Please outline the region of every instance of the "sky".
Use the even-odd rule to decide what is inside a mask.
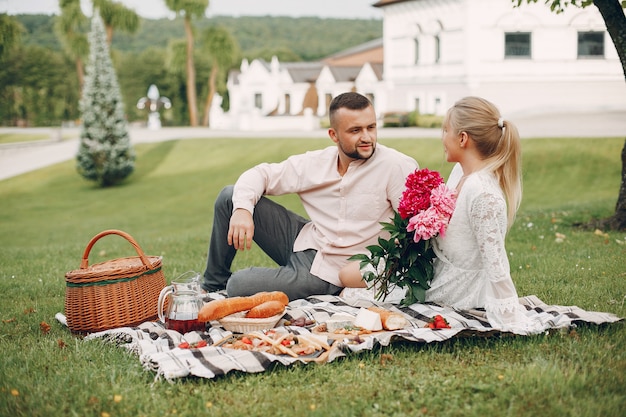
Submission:
[[[382,13],[380,9],[372,7],[376,0],[209,0],[209,7],[207,11],[207,17],[219,15],[238,16],[289,16],[293,17],[314,16],[325,18],[367,19],[382,19]],[[59,0],[0,0],[0,13],[17,14],[59,14]],[[141,16],[148,19],[173,18],[173,14],[165,7],[165,0],[115,0],[133,9]],[[80,0],[85,14],[91,15],[91,0]]]

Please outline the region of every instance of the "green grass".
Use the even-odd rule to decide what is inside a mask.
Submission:
[[[14,144],[17,145],[32,142],[56,140],[68,140],[76,137],[76,134],[71,132],[63,131],[59,128],[55,131],[51,130],[47,133],[34,133],[27,131],[15,131],[11,133],[0,133],[0,145]]]
[[[0,144],[18,143],[35,141],[46,140],[50,139],[49,135],[45,134],[33,134],[27,133],[29,134],[15,133],[6,133],[4,134],[0,134]]]
[[[144,370],[136,357],[119,348],[97,341],[85,342],[73,336],[55,321],[54,314],[63,310],[66,271],[77,269],[87,242],[100,231],[111,228],[123,229],[132,235],[148,255],[163,255],[164,275],[169,280],[189,269],[203,272],[214,198],[222,186],[233,182],[243,170],[261,161],[279,161],[291,154],[332,145],[328,139],[212,139],[163,142],[138,146],[136,172],[121,186],[101,190],[77,175],[73,160],[0,182],[0,352],[0,416],[191,416],[200,415],[293,416],[622,416],[626,405],[626,332],[622,322],[606,326],[581,326],[572,331],[531,337],[473,338],[428,345],[401,343],[350,356],[324,365],[279,366],[263,374],[231,373],[215,380],[191,379],[154,382],[154,373]],[[524,202],[507,240],[513,278],[521,295],[534,294],[549,304],[576,305],[587,310],[606,311],[626,318],[626,233],[610,232],[605,235],[573,228],[571,224],[613,214],[619,188],[621,139],[540,139],[524,141]],[[444,162],[440,140],[397,139],[380,141],[414,156],[422,165],[448,174],[452,166]],[[107,236],[97,243],[90,256],[91,263],[134,254],[131,246],[118,236]],[[255,249],[237,258],[235,267],[272,262]],[[302,213],[298,200],[290,196],[278,200]],[[39,330],[42,321],[52,325],[49,334]],[[556,232],[566,236],[562,243],[556,242]]]

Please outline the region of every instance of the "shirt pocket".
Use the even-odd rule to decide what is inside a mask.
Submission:
[[[348,205],[346,213],[348,219],[358,221],[368,220],[373,221],[378,221],[381,215],[382,197],[378,194],[370,191],[358,193],[348,201]]]

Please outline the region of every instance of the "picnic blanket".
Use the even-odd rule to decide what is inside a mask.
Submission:
[[[100,339],[123,347],[137,355],[144,367],[156,373],[155,379],[164,378],[168,380],[192,376],[203,378],[213,378],[235,371],[250,373],[264,372],[278,365],[289,366],[296,363],[329,362],[351,353],[372,349],[377,345],[386,346],[395,341],[405,341],[425,344],[444,341],[459,337],[490,337],[504,333],[490,327],[485,317],[485,312],[480,310],[458,310],[432,303],[416,304],[406,307],[365,300],[348,300],[335,296],[324,295],[291,301],[277,326],[283,326],[286,321],[303,316],[322,324],[337,312],[356,316],[361,308],[377,306],[400,312],[409,320],[409,326],[401,330],[377,332],[360,336],[357,340],[336,340],[323,355],[313,358],[296,358],[291,356],[225,348],[220,346],[220,342],[233,335],[215,322],[204,332],[190,332],[183,335],[173,330],[167,330],[160,322],[146,322],[137,327],[118,328],[87,335],[84,340]],[[579,323],[603,324],[616,322],[623,319],[610,313],[586,311],[575,306],[547,305],[535,296],[528,296],[519,299],[526,308],[526,314],[544,324],[545,329],[567,329]],[[450,329],[433,330],[425,327],[432,317],[439,314],[444,316],[450,324]],[[207,342],[207,346],[199,349],[182,349],[177,346],[183,341],[194,343],[202,339]],[[294,334],[309,334],[310,330],[304,327],[286,326]],[[224,294],[210,293],[207,299],[223,298]]]

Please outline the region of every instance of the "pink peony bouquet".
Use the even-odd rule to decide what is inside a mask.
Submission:
[[[368,270],[364,274],[364,279],[370,287],[376,288],[376,299],[383,300],[393,290],[394,286],[406,288],[406,294],[401,304],[407,306],[417,302],[424,302],[425,292],[429,287],[433,274],[432,262],[435,256],[430,239],[440,235],[444,235],[456,203],[456,191],[448,188],[438,172],[424,168],[415,171],[407,177],[403,194],[396,213],[391,223],[381,223],[383,230],[389,233],[389,240],[379,236],[378,245],[367,246],[370,255],[360,254],[353,256],[350,260],[360,260],[361,270],[370,264],[377,273]]]

